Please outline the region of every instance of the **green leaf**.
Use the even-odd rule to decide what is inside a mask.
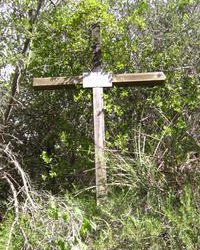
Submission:
[[[88,233],[92,231],[92,229],[96,229],[95,224],[91,222],[91,221],[86,218],[84,218],[83,223],[80,230],[80,235],[83,237],[85,237]]]
[[[41,157],[46,164],[49,164],[51,161],[51,159],[48,155],[46,151],[42,151]]]

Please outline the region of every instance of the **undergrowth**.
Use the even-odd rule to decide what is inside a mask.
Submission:
[[[108,162],[109,170],[109,196],[107,204],[102,207],[96,207],[94,197],[83,192],[76,196],[69,194],[58,196],[43,192],[44,193],[33,192],[30,194],[35,205],[31,207],[26,199],[27,204],[22,202],[19,204],[18,224],[14,225],[11,236],[10,233],[15,218],[15,214],[11,202],[0,226],[0,249],[7,249],[12,250],[27,249],[42,250],[51,249],[66,250],[81,249],[97,250],[152,249],[178,249],[197,250],[200,246],[200,202],[199,177],[197,172],[195,179],[196,185],[187,182],[178,189],[168,183],[160,167],[159,169],[152,158],[144,155],[139,159],[133,159],[115,155],[111,155]],[[9,234],[10,236],[10,242],[8,247]]]

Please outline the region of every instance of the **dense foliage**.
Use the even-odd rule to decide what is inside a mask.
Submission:
[[[0,249],[4,249],[5,242],[9,242],[6,249],[21,249],[24,243],[26,249],[198,249],[200,244],[199,231],[200,137],[200,86],[199,81],[200,5],[198,0],[161,1],[139,0],[130,1],[66,0],[35,0],[4,0],[0,2],[1,23],[1,50],[0,65],[1,69],[0,92],[1,97],[0,112],[0,171],[1,185],[0,217],[3,221],[0,227]],[[94,22],[99,22],[101,26],[103,61],[103,70],[117,73],[163,71],[167,77],[166,83],[163,87],[145,88],[113,88],[105,91],[104,96],[105,104],[107,160],[109,195],[109,203],[103,208],[96,208],[94,201],[95,188],[92,107],[92,91],[80,88],[51,91],[33,91],[32,86],[33,77],[75,76],[91,70],[92,66],[92,52],[91,29]],[[5,213],[10,196],[20,201],[14,204],[14,212]],[[30,177],[31,182],[39,193],[30,191],[29,182],[26,172]],[[26,199],[30,202],[30,209],[27,208]],[[17,210],[17,218],[11,231]],[[71,226],[72,230],[64,231]]]

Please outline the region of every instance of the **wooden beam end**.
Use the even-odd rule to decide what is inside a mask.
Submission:
[[[162,85],[166,79],[166,77],[163,72],[151,72],[149,73],[140,73],[122,74],[117,74],[113,76],[113,83],[115,86],[124,87],[128,86],[129,87],[143,86],[152,87],[158,85]]]
[[[68,87],[72,87],[83,84],[82,83],[83,77],[81,76],[77,76],[73,77],[57,77],[39,78],[33,78],[33,88],[36,90],[53,90],[60,89]]]

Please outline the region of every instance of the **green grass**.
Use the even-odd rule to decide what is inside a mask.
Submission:
[[[81,249],[98,249],[102,250],[109,249],[115,250],[125,249],[129,250],[140,249],[179,249],[196,250],[200,245],[200,237],[199,230],[200,226],[199,201],[200,196],[193,192],[190,187],[185,187],[181,195],[178,197],[171,191],[159,198],[159,204],[152,205],[151,197],[140,203],[139,199],[135,200],[135,195],[130,192],[119,192],[110,194],[108,204],[101,208],[95,208],[93,199],[85,201],[74,199],[65,199],[65,205],[58,204],[64,202],[64,198],[55,200],[51,197],[51,202],[44,207],[42,213],[35,214],[34,219],[27,215],[23,214],[20,215],[20,222],[25,231],[30,244],[35,249],[59,249],[63,250],[72,249],[73,246],[77,246]],[[14,217],[8,214],[6,218],[0,227],[0,249],[5,249],[9,231]],[[23,245],[23,238],[16,226],[12,238],[12,243],[9,250],[22,249]],[[77,229],[76,234],[73,240],[69,241],[72,230],[69,229],[70,223],[72,223],[73,230]],[[53,226],[49,229],[47,224],[45,224],[45,218],[47,223],[52,223]],[[70,207],[67,212],[63,209],[66,205]],[[54,228],[54,234],[50,235],[52,228]],[[43,240],[44,244],[40,245]],[[64,226],[61,229],[60,225]]]
[[[80,192],[79,197],[69,193],[61,196],[54,196],[48,193],[34,193],[33,196],[35,202],[36,208],[34,208],[21,202],[19,211],[19,223],[23,229],[28,241],[29,247],[24,246],[24,237],[19,226],[15,226],[8,250],[30,249],[39,250],[71,250],[75,249],[88,250],[137,250],[139,249],[166,250],[170,249],[175,250],[198,250],[200,245],[200,204],[199,175],[197,172],[191,183],[187,181],[181,183],[179,187],[166,180],[164,173],[156,165],[151,157],[143,156],[135,160],[122,158],[115,160],[110,157],[108,176],[109,184],[109,195],[107,204],[101,207],[97,207],[95,201],[93,192]],[[12,209],[6,215],[5,219],[0,225],[0,249],[4,250],[8,241],[8,237],[12,223],[14,218]]]

